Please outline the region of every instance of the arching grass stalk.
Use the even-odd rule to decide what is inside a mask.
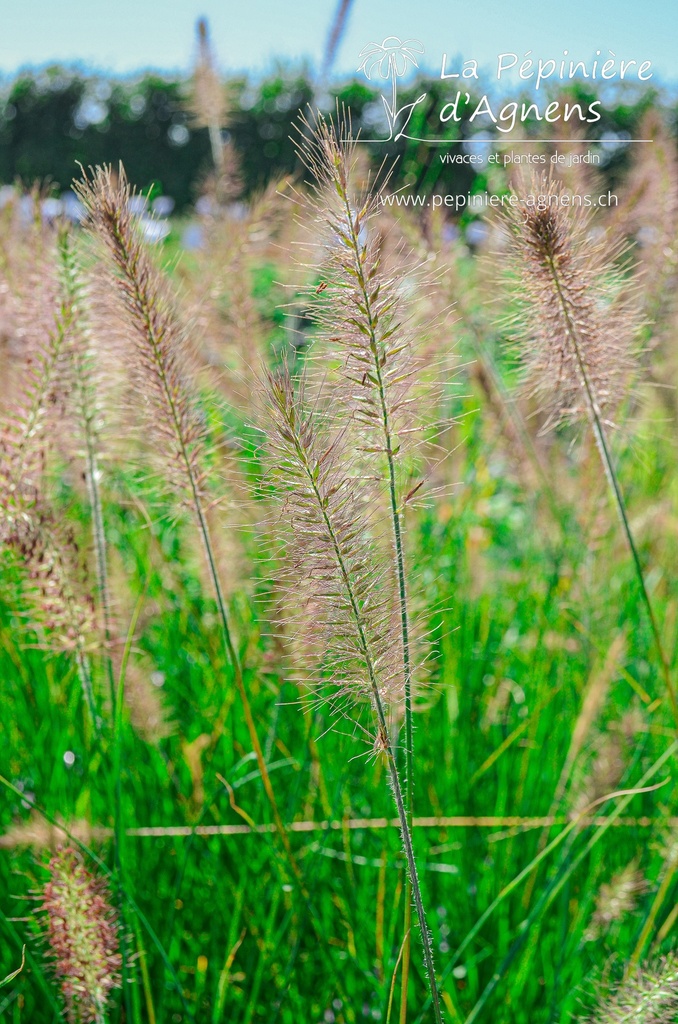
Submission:
[[[121,166],[117,181],[109,168],[96,168],[91,181],[86,175],[76,188],[90,216],[90,228],[102,241],[108,254],[112,289],[119,305],[112,313],[122,316],[125,327],[130,331],[135,359],[131,362],[133,379],[149,413],[148,426],[163,461],[163,468],[170,484],[192,511],[198,528],[216,601],[222,639],[264,789],[288,869],[302,899],[323,953],[327,955],[326,938],[289,838],[273,788],[267,763],[257,730],[236,642],[234,638],[206,514],[206,501],[202,463],[204,444],[203,424],[196,411],[188,379],[189,355],[174,309],[173,297],[166,280],[151,261],[129,209],[131,191]]]
[[[578,333],[575,320],[567,301],[554,256],[550,254],[547,259],[547,264],[561,308],[564,324],[575,354],[577,367],[583,384],[587,409],[601,461],[620,519],[624,535],[630,552],[649,620],[676,726],[678,729],[678,705],[667,658],[663,646],[655,614],[644,577],[642,565],[631,529],[620,483],[617,475],[604,428],[600,409],[596,399],[583,354],[581,339]]]
[[[383,347],[377,334],[379,318],[372,301],[375,290],[368,287],[363,253],[365,249],[359,241],[358,225],[350,204],[347,186],[345,163],[338,161],[340,195],[348,229],[348,248],[353,256],[353,268],[358,291],[362,299],[375,388],[378,399],[378,407],[388,474],[388,487],[395,567],[397,581],[400,625],[402,648],[405,739],[404,751],[405,771],[404,806],[410,832],[412,833],[414,773],[414,748],[412,694],[412,662],[410,644],[410,631],[401,510],[398,494],[395,460],[399,450],[399,445],[393,435],[383,369],[385,362]],[[407,1013],[407,999],[409,975],[411,921],[411,882],[407,879],[404,906],[405,915],[400,1016],[400,1024],[405,1024]]]
[[[70,231],[62,228],[58,238],[58,251],[64,297],[64,306],[69,312],[69,328],[66,351],[66,373],[72,383],[73,401],[77,430],[82,446],[86,483],[91,516],[98,598],[100,607],[106,669],[109,685],[112,717],[114,717],[116,699],[112,655],[112,627],[106,539],[100,481],[99,434],[99,410],[90,340],[85,317],[85,290]]]
[[[367,495],[362,493],[360,482],[345,472],[351,461],[346,449],[346,431],[333,432],[323,438],[317,411],[309,413],[304,406],[303,383],[299,399],[286,369],[268,378],[268,392],[274,420],[270,443],[278,472],[286,491],[285,511],[294,525],[293,540],[288,538],[290,563],[302,573],[319,610],[317,628],[323,635],[328,664],[332,665],[334,682],[349,699],[368,698],[376,721],[375,750],[384,756],[398,816],[412,894],[420,931],[435,1020],[440,1024],[442,1017],[432,950],[412,843],[412,828],[394,749],[389,733],[388,705],[397,695],[402,662],[393,656],[393,629],[389,621],[389,608],[380,599],[383,576],[369,551],[366,524]]]
[[[589,238],[587,217],[563,200],[563,191],[550,178],[534,178],[529,191],[541,201],[516,207],[512,212],[513,248],[519,258],[524,301],[522,334],[524,358],[535,392],[546,397],[551,421],[588,420],[623,530],[647,614],[674,720],[678,730],[678,704],[653,605],[648,590],[606,431],[609,412],[624,397],[635,369],[631,344],[640,318],[614,262],[619,252]]]
[[[172,311],[173,305],[164,280],[149,258],[129,208],[131,191],[121,166],[116,181],[110,168],[96,168],[91,181],[86,175],[75,187],[88,212],[92,231],[101,239],[109,256],[114,288],[120,300],[125,321],[131,327],[134,351],[137,358],[136,381],[153,411],[150,424],[161,445],[171,480],[193,510],[206,555],[207,565],[215,596],[224,646],[242,706],[246,725],[268,802],[291,868],[298,881],[301,877],[276,800],[245,685],[240,657],[234,640],[205,512],[201,461],[204,433],[188,393],[181,333]]]
[[[304,122],[299,141],[299,154],[317,181],[309,205],[326,234],[328,255],[322,270],[326,280],[313,314],[331,351],[338,350],[343,358],[344,404],[363,435],[357,442],[370,459],[378,459],[387,490],[401,656],[401,679],[404,725],[404,805],[411,832],[414,794],[413,659],[407,579],[403,514],[407,498],[401,491],[397,462],[403,456],[419,423],[411,423],[412,387],[419,376],[413,341],[403,314],[399,284],[383,270],[379,248],[369,230],[369,222],[378,209],[380,188],[354,196],[350,179],[355,160],[349,125],[341,119],[338,127],[318,116],[313,126]],[[400,1022],[406,1021],[410,952],[411,894],[406,881]]]

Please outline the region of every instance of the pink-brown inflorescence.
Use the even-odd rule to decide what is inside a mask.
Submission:
[[[625,283],[619,263],[620,247],[610,246],[604,237],[594,233],[589,209],[579,206],[562,187],[545,175],[534,178],[526,190],[531,202],[522,201],[510,211],[512,247],[520,280],[517,292],[523,297],[516,321],[528,386],[542,400],[549,424],[598,416],[607,421],[626,393],[634,371],[633,339],[638,327],[637,300],[631,289]]]
[[[163,455],[163,469],[176,489],[183,493],[188,489],[191,499],[195,501],[201,482],[200,458],[203,446],[203,426],[192,401],[187,369],[191,362],[184,332],[175,309],[174,297],[166,279],[154,264],[146,247],[130,203],[134,195],[121,165],[116,176],[110,167],[96,167],[91,178],[85,177],[74,187],[88,213],[88,228],[102,244],[107,254],[106,266],[111,282],[111,313],[119,318],[132,342],[131,366],[139,402],[151,435],[155,435],[159,452]]]
[[[59,851],[49,862],[50,878],[43,890],[41,909],[46,917],[46,935],[53,958],[54,968],[64,999],[67,1019],[72,1024],[86,1024],[103,1021],[111,991],[120,987],[121,956],[119,950],[116,916],[110,904],[107,888],[103,880],[90,873],[75,850],[67,847]]]

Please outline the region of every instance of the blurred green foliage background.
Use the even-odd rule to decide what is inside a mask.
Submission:
[[[116,81],[56,66],[39,71],[22,73],[0,92],[0,183],[39,182],[64,192],[77,172],[77,162],[87,165],[122,160],[134,185],[173,197],[178,211],[195,201],[210,167],[208,131],[194,125],[186,103],[190,82],[153,75]],[[225,83],[230,109],[228,133],[237,151],[242,172],[244,198],[272,180],[299,170],[290,136],[299,113],[314,105],[331,112],[338,102],[350,108],[354,130],[367,138],[378,137],[383,115],[381,92],[356,80],[320,91],[303,71],[288,69],[259,81],[237,78]],[[437,158],[440,149],[403,139],[387,146],[377,143],[366,146],[375,169],[386,158],[400,157],[393,176],[394,188],[405,184],[416,189],[463,193],[486,188],[485,175],[466,165],[446,165]],[[658,99],[655,89],[640,92],[629,89],[603,105],[601,121],[586,126],[591,140],[603,140],[603,166],[611,184],[626,156],[625,138],[633,137],[643,115]],[[426,90],[428,100],[416,111],[416,133],[425,138],[442,135],[437,113],[447,98],[446,84],[436,79],[419,79],[403,90],[399,99],[405,104]],[[443,132],[451,139],[469,139],[479,127],[464,120],[445,124]],[[576,83],[566,93],[572,99],[591,103],[595,96]],[[539,123],[526,123],[527,135],[539,135]],[[675,123],[675,109],[669,119]]]

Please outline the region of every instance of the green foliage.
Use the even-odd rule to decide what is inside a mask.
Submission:
[[[79,162],[86,166],[123,160],[130,180],[144,191],[151,187],[175,199],[179,211],[196,200],[204,177],[211,169],[207,128],[196,128],[187,109],[188,82],[151,75],[119,81],[90,76],[72,69],[55,67],[33,73],[24,72],[5,89],[0,101],[0,182],[53,183],[62,191],[69,188]],[[285,71],[257,83],[241,78],[227,83],[230,111],[228,132],[239,154],[245,197],[261,189],[268,182],[299,171],[291,137],[298,115],[316,102],[312,82],[301,72]],[[407,185],[417,191],[461,194],[476,190],[483,180],[470,165],[443,164],[438,158],[440,150],[404,138],[384,146],[381,142],[366,146],[374,169],[398,156],[393,186]],[[479,127],[467,121],[440,123],[435,115],[449,99],[449,89],[438,79],[419,79],[402,90],[401,103],[412,102],[423,90],[429,94],[425,103],[417,107],[407,133],[416,137],[469,139]],[[353,131],[365,139],[383,137],[384,111],[380,91],[355,80],[334,88],[323,104],[331,111],[338,102],[352,111]],[[608,133],[632,136],[655,97],[655,93],[621,95],[612,108],[603,108],[603,119],[591,129],[593,139]],[[624,149],[609,152],[608,167],[612,182],[625,165]],[[594,93],[577,84],[569,91],[575,102],[592,102]]]
[[[86,166],[98,163],[123,161],[132,180],[144,190],[156,182],[158,190],[174,198],[180,207],[195,200],[198,178],[207,166],[209,147],[206,132],[191,130],[183,100],[182,84],[150,75],[134,83],[111,83],[54,67],[36,76],[23,75],[14,82],[6,95],[0,120],[0,180],[11,182],[18,177],[30,185],[36,180],[55,183],[61,191],[68,189],[80,163]]]
[[[457,403],[464,454],[457,491],[437,514],[422,514],[411,537],[435,636],[428,707],[416,717],[419,780],[416,815],[547,816],[589,676],[624,621],[634,622],[622,675],[616,675],[602,721],[613,730],[640,703],[627,676],[653,695],[661,692],[648,630],[639,616],[633,574],[616,542],[613,520],[593,559],[573,509],[567,511],[566,541],[550,548],[535,498],[524,494],[504,455],[492,447],[475,397]],[[331,968],[313,936],[270,834],[125,836],[121,851],[126,889],[147,917],[178,976],[181,994],[143,926],[137,943],[149,974],[156,1021],[220,1020],[219,1005],[231,1021],[319,1021],[331,1011],[337,1021],[383,1018],[400,939],[403,861],[396,829],[364,828],[292,834],[331,953]],[[169,710],[173,734],[155,744],[143,741],[125,710],[122,731],[122,823],[124,828],[244,824],[239,808],[258,823],[268,820],[268,809],[223,658],[213,603],[198,572],[198,554],[186,529],[157,516],[150,530],[141,511],[147,488],[130,476],[122,482],[133,501],[107,503],[106,518],[112,553],[134,592],[146,594],[133,655]],[[675,812],[675,788],[672,781],[656,795],[637,796],[625,814],[650,817],[655,824],[611,828],[583,859],[550,905],[536,918],[482,1020],[540,1024],[576,1013],[588,983],[611,957],[629,957],[662,872],[662,816]],[[112,750],[94,744],[79,684],[67,660],[28,647],[16,611],[5,604],[0,627],[0,672],[6,717],[0,773],[20,788],[26,800],[6,791],[0,809],[0,832],[29,819],[33,796],[50,815],[69,821],[84,818],[112,828]],[[392,817],[381,765],[360,752],[349,730],[333,729],[322,707],[305,717],[260,628],[263,593],[257,601],[239,595],[230,602],[240,636],[249,638],[247,682],[286,821]],[[537,854],[541,830],[467,825],[415,829],[415,842],[427,861],[423,876],[440,970],[492,900]],[[524,884],[500,905],[444,983],[447,998],[463,1021],[502,960],[525,917]],[[18,845],[0,855],[1,975],[15,968],[25,930],[20,920],[31,913],[29,895],[37,875],[33,851]],[[635,912],[615,923],[594,943],[585,939],[597,890],[636,857],[649,885]],[[632,786],[666,749],[668,716],[654,711],[649,730],[635,736],[619,786]],[[41,987],[44,969],[35,955],[15,984],[23,1008],[14,1019],[38,1024],[53,1020]],[[654,499],[666,469],[648,454],[643,466],[628,459],[623,467],[638,507]],[[570,868],[592,835],[587,828],[539,865],[538,892]],[[426,986],[415,968],[412,1020],[416,1020]],[[192,754],[218,721],[223,725],[197,762]],[[578,770],[583,777],[595,758],[595,734]],[[667,609],[678,597],[672,584],[661,604]],[[675,566],[678,552],[671,541],[664,555]],[[106,857],[111,842],[93,844]],[[72,767],[63,760],[67,749],[76,755]],[[135,992],[142,986],[137,957]],[[675,883],[665,906],[676,901]]]
[[[199,536],[160,481],[135,467],[136,441],[113,447],[98,473],[117,638],[112,650],[117,700],[109,700],[106,654],[94,649],[90,659],[105,728],[97,735],[72,655],[47,650],[45,623],[31,623],[17,559],[0,551],[0,976],[13,979],[0,993],[0,1022],[55,1024],[62,1010],[34,910],[52,847],[65,840],[80,848],[88,870],[104,879],[121,922],[124,985],[106,1021],[314,1024],[385,1020],[402,945],[405,863],[382,758],[367,735],[305,690],[280,619],[267,497],[276,485],[262,456],[258,395],[239,400],[206,384],[224,352],[211,334],[195,405],[199,420],[216,443],[206,458],[205,506],[247,694],[287,834],[304,881],[300,887],[277,836],[221,630]],[[543,480],[506,426],[508,415],[486,384],[490,366],[503,386],[516,382],[511,342],[486,324],[481,270],[462,247],[445,253],[461,310],[455,330],[459,372],[443,385],[444,458],[404,518],[411,589],[431,645],[414,721],[416,745],[415,846],[447,1022],[565,1024],[590,1012],[601,991],[616,990],[631,959],[672,954],[677,911],[675,733],[638,587],[592,445],[563,429],[544,440],[531,420],[524,427],[549,471]],[[657,395],[635,408],[636,446],[619,436],[614,451],[642,561],[675,676],[678,654],[674,640],[678,599],[678,452],[666,436],[664,412]],[[241,315],[246,358],[254,360],[254,312],[270,365],[284,347],[283,302],[308,329],[298,362],[314,349],[307,294],[289,286],[288,254],[276,243],[247,258],[251,224],[238,237],[235,219],[220,225],[245,269],[210,255],[178,268],[175,239],[164,252],[208,321],[207,275],[223,332]],[[91,508],[81,480],[81,453],[57,448],[44,473],[58,520],[71,527],[79,551],[91,554]],[[408,1024],[431,1024],[420,957],[411,956]],[[572,754],[588,697],[603,679],[603,697]],[[619,877],[638,879],[630,899],[604,906]],[[432,360],[445,353],[451,337],[442,326]],[[211,501],[215,479],[234,509]],[[25,943],[26,966],[15,973]]]

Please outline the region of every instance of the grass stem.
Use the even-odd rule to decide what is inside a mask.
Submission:
[[[576,326],[562,288],[557,268],[553,256],[549,255],[548,264],[570,341],[572,345],[585,394],[587,407],[597,447],[606,477],[612,493],[621,522],[624,535],[629,548],[659,658],[665,686],[670,702],[675,725],[678,731],[678,705],[667,658],[663,646],[654,610],[646,584],[640,558],[630,525],[622,490],[609,448],[602,420],[588,374]]]

